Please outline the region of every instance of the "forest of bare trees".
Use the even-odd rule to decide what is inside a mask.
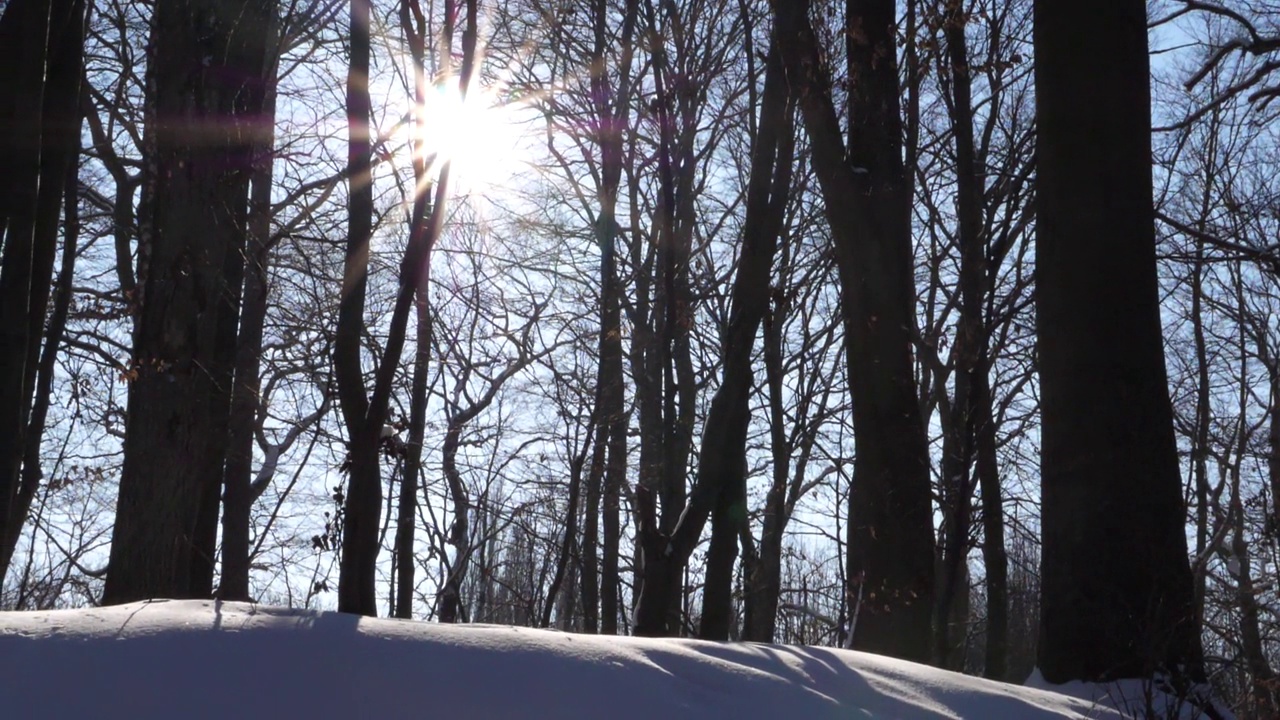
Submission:
[[[1280,714],[1280,63],[1280,5],[1270,0],[256,0],[0,0],[0,609],[24,610],[122,603],[149,598],[213,598],[445,622],[509,623],[573,631],[850,647],[1018,683],[1037,670],[1050,682],[1164,676],[1184,691],[1203,681],[1243,719]]]

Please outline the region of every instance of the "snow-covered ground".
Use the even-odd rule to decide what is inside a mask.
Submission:
[[[11,718],[400,718],[440,716],[464,720],[472,718],[640,719],[651,720],[882,718],[1050,719],[1069,718],[1108,720],[1129,715],[1080,697],[988,681],[867,654],[824,648],[605,637],[497,626],[451,626],[239,604],[196,601],[155,601],[107,608],[24,613],[0,613],[0,709]],[[1076,694],[1097,694],[1086,686]]]

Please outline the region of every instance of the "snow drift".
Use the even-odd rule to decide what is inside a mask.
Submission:
[[[824,648],[591,636],[501,626],[452,626],[231,603],[196,601],[154,601],[107,608],[0,614],[0,700],[9,718],[338,718],[445,716],[455,718],[606,718],[652,720],[883,718],[1114,719],[1125,715],[1082,698],[988,681],[868,654]]]

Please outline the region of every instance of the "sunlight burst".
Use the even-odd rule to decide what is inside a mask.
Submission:
[[[459,193],[484,192],[504,186],[519,171],[522,137],[515,104],[504,102],[492,88],[473,87],[464,97],[455,79],[448,82],[438,83],[427,92],[425,101],[418,110],[420,135],[429,177],[435,180],[446,163],[450,166],[450,182]]]

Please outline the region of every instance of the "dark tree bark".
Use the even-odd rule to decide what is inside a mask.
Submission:
[[[61,267],[54,288],[53,305],[45,335],[45,341],[40,355],[33,403],[25,439],[26,445],[23,461],[21,483],[11,511],[15,521],[6,528],[6,533],[0,540],[0,581],[4,578],[12,560],[23,526],[16,518],[26,519],[43,476],[40,453],[47,415],[53,395],[52,388],[60,349],[73,293],[72,286],[77,255],[80,223],[78,202],[79,172],[78,163],[72,162],[67,168],[65,182],[65,195]]]
[[[361,343],[373,209],[371,162],[371,103],[368,90],[370,0],[350,0],[350,45],[347,84],[348,152],[348,224],[343,283],[335,340],[333,364],[338,396],[348,435],[348,473],[339,579],[339,611],[376,616],[377,520],[381,503],[378,445],[383,417],[373,413],[365,389],[361,358]]]
[[[968,589],[959,582],[965,577],[971,524],[972,471],[976,442],[976,409],[978,376],[988,373],[987,330],[983,319],[986,294],[986,249],[982,238],[984,181],[979,173],[975,150],[971,71],[966,36],[967,16],[961,0],[947,0],[942,20],[946,54],[942,83],[951,96],[950,110],[956,153],[956,211],[958,223],[960,311],[953,353],[955,360],[954,389],[950,404],[950,419],[945,424],[942,465],[943,542],[933,620],[934,638],[933,661],[937,666],[960,670],[947,659],[956,656],[951,633],[952,603],[960,592],[966,602]]]
[[[418,289],[415,298],[416,334],[413,372],[410,391],[409,437],[405,449],[403,472],[400,480],[393,566],[396,580],[395,601],[392,611],[394,618],[411,619],[416,570],[414,551],[418,490],[423,471],[422,459],[427,411],[427,389],[432,330],[432,317],[428,291],[425,282]],[[401,2],[400,19],[413,62],[415,102],[424,107],[428,90],[426,75],[426,21],[416,2]],[[427,174],[425,141],[421,132],[415,138],[413,157],[414,182],[420,193],[416,198],[411,223],[423,223],[426,209],[421,203],[431,194],[431,185]]]
[[[443,229],[449,186],[449,166],[444,164],[434,188],[434,202],[426,192],[418,193],[414,205],[408,244],[400,266],[399,286],[388,329],[386,345],[375,375],[373,392],[366,395],[361,364],[361,340],[373,210],[371,176],[370,100],[367,84],[369,68],[369,0],[351,0],[351,59],[347,84],[349,135],[348,173],[350,180],[349,221],[342,300],[340,307],[334,359],[339,398],[348,432],[348,489],[346,494],[338,596],[340,611],[376,616],[376,565],[379,548],[379,518],[382,506],[379,449],[396,373],[406,340],[409,314],[416,305],[419,292],[429,286],[432,250]],[[459,87],[466,93],[475,65],[478,31],[477,0],[466,0]],[[453,0],[446,0],[442,40],[442,77],[451,76],[454,27],[460,9]]]
[[[1008,677],[1009,612],[1008,587],[1008,559],[1005,544],[1003,497],[998,465],[996,427],[993,415],[988,365],[975,378],[973,390],[973,419],[976,435],[976,471],[981,492],[983,539],[982,551],[984,567],[987,613],[983,677],[999,680],[1013,679]]]
[[[264,90],[261,78],[267,21],[260,3],[192,0],[158,5],[152,23],[152,57],[149,66],[149,101],[154,109],[148,133],[147,171],[151,176],[141,212],[146,230],[141,240],[139,313],[136,324],[122,477],[104,603],[119,603],[150,597],[206,596],[211,589],[218,494],[226,448],[247,214],[247,201],[257,129],[252,121],[260,114]]]
[[[1202,661],[1184,526],[1184,511],[1161,336],[1155,253],[1146,4],[1140,0],[1037,0],[1034,6],[1038,148],[1036,299],[1042,421],[1042,514],[1041,627],[1037,664],[1049,682],[1147,677],[1158,669],[1199,674]]]
[[[41,122],[51,2],[35,0],[13,0],[0,16],[0,203],[0,242],[4,251],[0,267],[0,528],[5,536],[14,532],[10,527],[18,521],[14,506],[20,491],[22,459],[29,408],[28,387],[30,347],[39,345],[39,337],[30,338],[31,296],[34,285],[34,257],[37,253],[35,231],[41,167]]]
[[[86,12],[84,0],[56,0],[52,3],[11,2],[0,20],[0,42],[13,41],[10,51],[0,51],[0,64],[11,63],[12,90],[19,93],[31,90],[30,83],[38,83],[31,98],[10,97],[0,91],[0,103],[19,115],[7,116],[0,110],[0,169],[10,173],[0,191],[13,193],[0,202],[0,237],[4,242],[3,266],[0,270],[0,312],[2,347],[0,354],[0,442],[0,579],[4,578],[40,480],[39,451],[49,399],[33,395],[38,383],[43,389],[50,381],[66,312],[55,313],[46,332],[46,317],[57,247],[60,211],[65,197],[74,202],[80,124],[83,39]],[[48,42],[18,42],[10,34],[27,23],[46,24]],[[75,235],[71,228],[65,232],[64,260],[74,263]],[[19,147],[33,129],[37,133],[33,145]],[[28,101],[35,106],[30,117],[23,117]],[[39,54],[36,68],[25,65]],[[31,159],[36,160],[34,177],[29,172]],[[69,209],[68,226],[75,210]]]
[[[1277,678],[1266,653],[1261,626],[1262,607],[1258,599],[1262,592],[1255,584],[1252,576],[1251,557],[1244,533],[1244,508],[1240,502],[1237,487],[1229,513],[1232,529],[1231,554],[1236,563],[1237,571],[1234,578],[1236,600],[1239,610],[1240,647],[1248,672],[1254,704],[1254,717],[1274,717],[1280,706],[1280,692],[1277,688]]]
[[[40,185],[42,137],[41,124],[51,7],[48,0],[12,0],[0,16],[0,177],[0,239],[3,243],[3,259],[0,270],[0,464],[0,522],[7,522],[10,504],[17,489],[27,416],[26,385],[29,343],[39,341],[29,338],[29,307],[33,276],[37,203]]]
[[[276,97],[275,88],[279,60],[278,33],[278,10],[272,1],[265,11],[268,24],[264,30],[266,48],[261,78],[264,84],[264,95],[261,115],[253,121],[260,128],[254,148],[247,226],[242,306],[237,337],[228,447],[223,479],[222,564],[218,595],[223,600],[249,601],[250,539],[250,515],[253,503],[266,486],[255,487],[252,478],[254,436],[260,407],[260,370],[264,327],[268,303],[268,271],[270,267],[274,133]]]
[[[550,628],[553,611],[560,611],[561,626],[568,620],[563,613],[566,604],[565,599],[573,597],[572,588],[572,558],[576,544],[584,478],[584,470],[587,460],[587,455],[592,451],[593,441],[590,431],[581,452],[571,460],[569,485],[564,530],[555,567],[546,595],[547,600],[544,605],[538,627]],[[568,575],[569,587],[561,591]],[[590,427],[594,430],[597,425],[593,417]]]
[[[1268,427],[1268,485],[1272,498],[1272,505],[1268,509],[1268,527],[1280,532],[1280,358],[1274,358],[1268,363],[1269,393],[1272,410]],[[1202,378],[1208,374],[1206,369],[1202,374]],[[1205,492],[1207,496],[1207,479]]]
[[[794,106],[788,94],[776,37],[768,52],[758,131],[753,143],[742,248],[732,290],[730,319],[723,335],[722,354],[724,366],[721,384],[713,397],[704,428],[698,471],[690,500],[672,538],[672,559],[677,570],[682,570],[698,539],[708,515],[713,511],[699,638],[728,640],[732,615],[732,581],[740,534],[747,529],[746,482],[746,446],[753,375],[753,351],[756,335],[769,306],[770,297],[761,289],[769,287],[774,258],[785,221],[794,157]]]
[[[658,202],[653,224],[653,261],[646,260],[647,272],[637,273],[637,309],[645,313],[643,328],[638,328],[635,344],[639,349],[640,365],[635,369],[640,428],[639,480],[635,490],[638,517],[636,587],[634,634],[660,636],[669,634],[668,628],[679,628],[679,610],[673,586],[679,577],[663,559],[665,555],[665,536],[676,501],[683,507],[683,477],[678,489],[671,485],[676,449],[673,445],[677,428],[673,346],[678,329],[677,288],[681,271],[676,246],[677,195],[673,165],[675,112],[666,88],[668,66],[665,42],[651,0],[646,0],[645,36],[648,41],[655,95],[650,108],[658,135]],[[646,603],[646,596],[660,600]]]
[[[462,426],[471,418],[456,415],[450,419],[443,445],[443,467],[453,505],[453,519],[449,533],[449,543],[455,547],[456,554],[439,595],[438,621],[444,623],[458,623],[461,607],[462,582],[467,572],[472,552],[470,532],[470,498],[457,467],[456,459],[461,439]]]
[[[788,475],[791,459],[791,447],[788,441],[783,384],[782,327],[787,310],[784,295],[764,319],[763,348],[770,415],[769,420],[772,457],[772,482],[766,498],[758,554],[747,578],[744,596],[744,640],[767,643],[773,642],[781,588],[781,566],[784,529],[789,520],[788,489]],[[785,249],[783,264],[787,263]]]
[[[733,604],[733,572],[737,560],[739,533],[748,525],[745,474],[745,456],[739,467],[724,474],[742,476],[742,483],[730,476],[729,482],[716,497],[711,516],[711,530],[706,559],[701,614],[697,634],[700,639],[724,641],[730,639],[734,619]]]
[[[782,243],[777,264],[778,286],[772,291],[772,307],[764,319],[762,340],[773,478],[762,509],[760,541],[756,547],[749,533],[743,533],[743,640],[773,643],[782,587],[782,562],[785,533],[799,501],[814,488],[824,483],[827,477],[839,471],[839,459],[812,478],[808,473],[820,431],[831,412],[830,398],[841,391],[830,383],[823,364],[843,340],[835,330],[841,320],[809,307],[815,291],[801,290],[805,285],[818,285],[812,279],[828,277],[832,268],[829,258],[818,258],[815,266],[796,265],[794,243]],[[798,345],[803,350],[794,362],[795,387],[786,386],[787,364],[783,352],[784,328],[792,315],[801,333]]]
[[[583,632],[589,634],[600,632],[600,578],[601,574],[600,559],[600,519],[606,449],[605,444],[598,441],[593,444],[592,454],[584,482],[586,491],[582,537],[579,549],[580,565],[580,585]],[[596,390],[598,398],[600,388],[598,383]],[[599,413],[599,401],[595,413]]]
[[[600,157],[600,183],[597,191],[599,208],[595,231],[600,253],[600,322],[597,423],[601,424],[591,475],[589,494],[598,495],[589,524],[590,562],[584,553],[584,608],[588,621],[588,633],[595,630],[597,595],[599,600],[599,631],[605,634],[616,634],[619,603],[620,500],[622,485],[626,482],[628,418],[626,414],[621,315],[622,284],[618,272],[618,227],[616,212],[623,167],[623,130],[630,120],[631,72],[635,32],[639,11],[639,0],[627,0],[622,20],[619,76],[616,88],[610,88],[606,70],[608,2],[598,0],[594,3],[592,99],[595,107]],[[603,533],[598,591],[595,572],[595,513],[602,510]]]
[[[675,67],[664,40],[669,36],[676,47],[688,47],[683,21],[673,7],[657,14],[652,0],[645,0],[644,8],[654,84],[653,120],[657,127],[657,208],[653,219],[656,278],[650,328],[635,333],[644,357],[636,379],[641,431],[640,480],[635,492],[642,563],[637,567],[638,596],[635,613],[635,633],[645,635],[673,634],[679,630],[683,596],[679,568],[672,568],[666,548],[686,505],[687,478],[698,389],[693,367],[690,340],[694,317],[690,281],[690,258],[695,222],[696,145],[699,133],[698,100],[686,67]],[[645,273],[639,273],[637,287],[651,278]],[[645,601],[650,597],[664,599],[665,605]]]
[[[1280,690],[1264,644],[1261,621],[1263,606],[1258,600],[1263,590],[1255,586],[1250,548],[1245,535],[1245,503],[1241,495],[1242,467],[1248,454],[1252,432],[1241,422],[1236,431],[1235,462],[1230,463],[1230,497],[1218,550],[1233,582],[1238,612],[1239,647],[1249,678],[1255,717],[1274,717],[1280,700]],[[1259,359],[1269,366],[1269,353],[1265,347],[1267,331],[1245,321],[1240,323],[1238,339],[1240,379],[1248,377],[1248,336],[1252,329]],[[1234,271],[1236,307],[1243,309],[1247,307],[1242,276],[1238,265]],[[1247,383],[1241,382],[1238,389],[1238,405],[1242,417],[1251,399]],[[1231,537],[1229,547],[1225,538],[1228,533]],[[1269,413],[1275,418],[1275,408]]]
[[[913,281],[907,187],[903,166],[895,39],[895,3],[891,0],[850,0],[846,6],[850,89],[850,142],[846,148],[832,98],[830,78],[820,59],[820,49],[808,17],[810,3],[802,0],[774,5],[780,36],[792,39],[783,45],[784,62],[812,143],[812,163],[819,180],[832,233],[842,295],[842,309],[854,420],[856,455],[850,501],[848,573],[851,596],[862,595],[854,648],[921,661],[930,658],[934,576],[933,529],[928,450],[914,384],[910,344],[913,324]]]
[[[1196,365],[1196,402],[1194,434],[1190,451],[1191,469],[1193,474],[1196,509],[1195,558],[1204,558],[1209,540],[1209,481],[1208,477],[1209,435],[1211,429],[1210,382],[1210,370],[1204,325],[1203,306],[1205,263],[1205,244],[1203,239],[1197,238],[1191,282],[1191,318]],[[1195,602],[1197,622],[1202,622],[1204,618],[1207,571],[1206,563],[1198,561],[1193,568],[1193,578],[1195,585]],[[1207,218],[1210,211],[1212,184],[1206,183],[1202,197],[1201,216]],[[1269,459],[1272,465],[1271,476],[1275,479],[1274,451]],[[1274,372],[1268,365],[1274,389]],[[1276,425],[1273,413],[1273,433]]]
[[[422,454],[424,445],[427,408],[427,388],[432,329],[432,319],[427,289],[422,287],[416,300],[416,340],[410,402],[409,436],[405,449],[405,455],[399,491],[395,544],[396,602],[392,609],[394,618],[411,619],[416,570],[416,559],[414,551],[418,493],[423,472]]]

